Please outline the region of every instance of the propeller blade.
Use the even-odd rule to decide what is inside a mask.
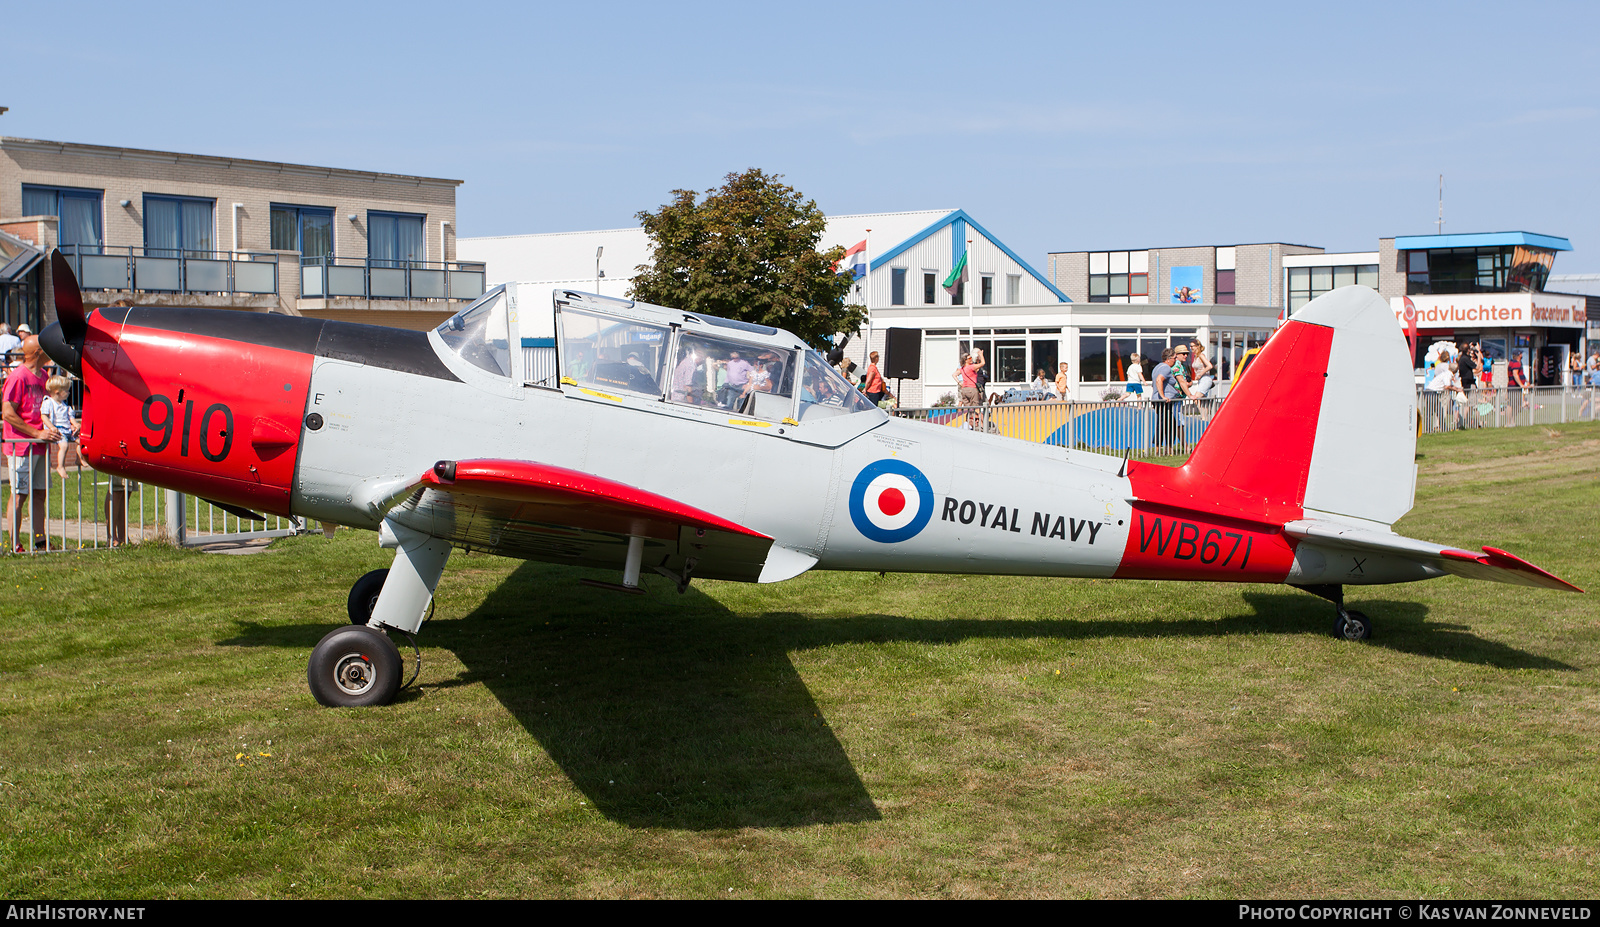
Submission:
[[[80,348],[87,335],[87,325],[82,298],[75,275],[69,263],[58,250],[53,250],[51,264],[55,308],[65,342]]]
[[[836,366],[843,360],[844,352],[854,334],[846,332],[843,336],[842,340],[835,344],[827,354],[828,363],[832,366]]]
[[[265,521],[265,516],[244,508],[208,499],[203,499],[208,503],[242,519],[254,521]]]

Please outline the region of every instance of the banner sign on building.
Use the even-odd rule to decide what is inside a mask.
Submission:
[[[1172,289],[1171,302],[1175,304],[1203,303],[1203,266],[1177,266],[1170,269],[1170,280]]]
[[[1414,308],[1415,325],[1419,328],[1485,328],[1538,327],[1583,328],[1586,324],[1586,302],[1583,296],[1565,296],[1542,293],[1485,293],[1426,296],[1422,295],[1391,298],[1391,307],[1400,326],[1407,327],[1406,307],[1409,302]]]

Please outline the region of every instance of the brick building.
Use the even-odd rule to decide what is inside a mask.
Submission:
[[[1322,254],[1320,247],[1277,242],[1213,246],[1194,246],[1085,252],[1055,252],[1048,255],[1046,273],[1051,282],[1075,302],[1138,304],[1190,302],[1207,304],[1269,306],[1282,305],[1284,272],[1296,256]]]
[[[1050,253],[1046,267],[1051,282],[1076,301],[1127,305],[1181,303],[1275,307],[1291,315],[1314,298],[1346,285],[1367,285],[1389,300],[1401,326],[1408,311],[1417,319],[1416,365],[1421,366],[1429,345],[1439,341],[1478,341],[1491,361],[1517,355],[1528,370],[1537,370],[1540,386],[1554,383],[1570,352],[1584,352],[1588,296],[1561,292],[1550,276],[1556,254],[1572,249],[1567,239],[1523,231],[1381,237],[1374,251],[1329,253],[1316,246],[1274,243]]]
[[[456,180],[192,154],[0,137],[0,248],[45,253],[58,246],[73,265],[89,304],[102,306],[123,297],[144,305],[180,305],[274,312],[420,328],[432,327],[484,291],[482,266],[454,262]],[[25,320],[37,328],[53,314],[46,262],[24,255],[0,267],[0,317],[13,325]]]

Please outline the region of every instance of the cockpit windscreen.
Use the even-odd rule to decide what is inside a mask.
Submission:
[[[509,330],[504,285],[492,289],[466,308],[441,324],[436,331],[448,347],[464,359],[476,366],[500,376],[509,377],[511,372],[509,345]]]

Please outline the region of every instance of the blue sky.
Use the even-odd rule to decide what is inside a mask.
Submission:
[[[1046,251],[1279,241],[1372,250],[1379,235],[1432,233],[1439,173],[1444,173],[1446,232],[1521,229],[1571,238],[1575,251],[1557,258],[1556,273],[1599,272],[1600,56],[1593,55],[1600,5],[1568,3],[1115,4],[1017,3],[816,4],[704,3],[89,4],[22,4],[8,10],[0,50],[9,75],[0,90],[0,134],[461,178],[457,224],[463,236],[621,227],[667,200],[673,188],[705,189],[750,166],[779,174],[830,213],[963,207],[1026,258],[1042,265]]]

